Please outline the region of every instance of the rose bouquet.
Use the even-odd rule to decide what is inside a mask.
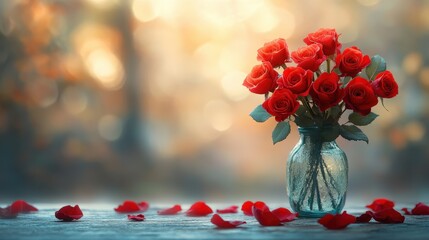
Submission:
[[[370,124],[378,115],[371,112],[371,108],[379,103],[383,104],[383,99],[395,97],[398,93],[398,86],[391,72],[386,69],[386,61],[377,54],[371,58],[363,53],[359,48],[354,46],[343,49],[335,29],[320,29],[305,36],[304,41],[307,45],[289,53],[286,41],[280,38],[264,44],[257,52],[257,59],[262,62],[254,67],[245,79],[243,85],[253,93],[266,96],[264,102],[253,110],[250,115],[256,122],[264,122],[273,116],[277,122],[272,134],[272,139],[274,144],[285,139],[290,132],[290,121],[294,122],[300,129],[313,128],[312,133],[317,132],[318,143],[312,142],[313,146],[307,155],[310,160],[309,166],[304,174],[305,181],[301,184],[298,196],[295,204],[302,204],[307,198],[312,210],[316,201],[321,212],[324,197],[338,210],[338,204],[334,204],[335,200],[344,201],[334,181],[340,181],[329,171],[337,163],[332,163],[331,167],[324,161],[323,150],[324,144],[334,141],[340,135],[347,140],[364,141],[368,143],[368,139],[358,126],[364,126]],[[341,116],[350,110],[347,123],[339,124]],[[329,191],[325,195],[319,191],[323,183]],[[296,66],[286,66],[293,61]],[[343,167],[347,170],[347,164]]]

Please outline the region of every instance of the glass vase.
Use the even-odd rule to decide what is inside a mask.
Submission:
[[[329,125],[322,127],[312,127],[298,128],[300,135],[300,140],[290,153],[287,164],[287,191],[292,209],[299,214],[300,217],[320,217],[328,213],[339,213],[343,208],[345,203],[348,181],[348,167],[347,158],[345,154],[335,141],[323,141],[322,132],[330,131]]]

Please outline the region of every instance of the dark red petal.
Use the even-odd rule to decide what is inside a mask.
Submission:
[[[281,226],[282,224],[279,218],[269,210],[268,206],[264,204],[256,204],[262,202],[256,202],[252,208],[253,214],[257,221],[263,226]]]
[[[13,202],[11,206],[13,212],[24,213],[26,213],[34,211],[38,211],[38,209],[31,205],[26,202],[27,201],[22,200],[18,200],[14,202]]]
[[[149,203],[144,201],[143,201],[139,203],[138,204],[139,208],[140,206],[140,211],[144,211],[148,210],[149,206]]]
[[[241,209],[245,215],[249,216],[253,216],[252,208],[254,204],[250,201],[247,201],[243,203]]]
[[[122,213],[124,213],[138,212],[142,211],[140,206],[136,202],[128,200],[125,200],[121,206],[120,204],[117,208],[113,209],[117,212]]]
[[[143,221],[145,220],[145,216],[143,214],[140,214],[136,215],[128,215],[128,219],[131,221]]]
[[[186,213],[187,216],[205,216],[209,214],[213,213],[213,211],[205,202],[199,201],[195,203],[194,203]]]
[[[356,223],[368,223],[372,218],[372,216],[369,212],[368,214],[369,210],[368,212],[362,214],[358,217],[356,217]]]
[[[293,213],[289,210],[286,208],[278,208],[272,211],[272,213],[278,217],[281,222],[289,222],[294,220],[298,215],[298,213]]]
[[[69,221],[76,220],[80,219],[83,215],[82,211],[81,210],[78,205],[76,205],[73,207],[69,205],[62,207],[61,209],[55,212],[55,217],[58,219],[65,221]]]
[[[223,209],[217,209],[216,212],[220,214],[235,213],[239,212],[238,211],[238,206],[234,205]]]
[[[261,201],[258,201],[254,203],[253,207],[254,207],[259,208],[257,209],[265,210],[265,209],[269,210],[269,208],[265,203]],[[252,207],[252,212],[253,210],[253,209]]]
[[[337,230],[338,229],[342,229],[346,228],[349,224],[356,222],[356,218],[352,215],[346,213],[348,212],[344,211],[342,214],[334,214],[336,215],[331,214],[327,214],[318,220],[318,223],[322,225],[328,229],[333,229]]]
[[[370,213],[375,220],[381,223],[403,223],[405,219],[406,218],[397,211],[392,208],[386,208],[388,209],[384,209],[377,212],[371,212],[373,213],[368,212],[366,213]]]
[[[5,208],[0,208],[0,218],[5,218],[9,219],[12,218],[16,218],[19,212],[16,212],[12,210],[11,206],[9,206]]]
[[[408,215],[412,215],[411,211],[410,213],[409,210],[407,208],[403,208],[400,210],[404,211],[404,214]]]
[[[214,214],[211,219],[211,223],[212,223],[218,227],[219,228],[235,228],[240,225],[245,224],[247,223],[244,221],[226,221],[219,216],[221,215],[215,214]]]
[[[394,202],[388,199],[382,198],[378,198],[380,199],[375,199],[371,204],[366,206],[366,207],[371,209],[376,212],[381,210],[389,208],[393,208],[395,204],[394,203]]]
[[[415,208],[411,210],[412,214],[415,215],[429,215],[429,206],[425,205],[426,204],[419,202],[421,203],[416,204]]]
[[[172,215],[176,214],[182,210],[181,206],[179,205],[174,205],[173,207],[161,210],[160,209],[157,213],[160,215]]]

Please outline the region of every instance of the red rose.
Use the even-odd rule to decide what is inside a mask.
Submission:
[[[277,86],[276,80],[279,74],[273,69],[272,65],[268,62],[263,62],[262,64],[254,66],[250,74],[244,79],[243,85],[248,88],[252,92],[258,94],[265,94],[270,91],[274,91]]]
[[[319,107],[321,111],[325,111],[327,109],[336,105],[343,99],[344,95],[344,89],[340,88],[339,77],[335,72],[330,73],[324,72],[316,79],[312,86],[310,90],[310,94],[315,104]]]
[[[313,33],[308,34],[308,35],[305,39],[304,37],[304,42],[307,44],[320,43],[323,47],[323,53],[327,56],[329,56],[340,52],[341,46],[341,45],[338,41],[339,36],[335,30],[336,29],[324,29],[322,28]]]
[[[262,106],[269,113],[275,117],[276,121],[280,122],[283,121],[291,115],[295,113],[298,109],[300,105],[297,99],[297,95],[293,94],[289,89],[283,88],[285,89],[278,89],[274,91],[273,95],[264,102]]]
[[[383,98],[391,98],[397,95],[398,93],[398,86],[391,72],[389,71],[385,71],[378,74],[377,75],[375,79],[371,84],[372,87],[376,95]]]
[[[370,59],[368,55],[363,55],[360,49],[354,46],[344,50],[343,53],[337,55],[336,60],[336,66],[334,67],[338,67],[343,75],[344,76],[349,76],[353,77],[357,75],[361,70],[370,64]]]
[[[284,70],[283,75],[283,76],[277,79],[277,83],[279,86],[279,88],[286,88],[290,90],[291,92],[300,96],[308,96],[310,87],[313,80],[313,72],[309,70],[304,70],[303,68],[297,67],[289,67]]]
[[[273,67],[278,67],[282,65],[286,62],[290,62],[290,57],[288,47],[286,43],[285,39],[279,38],[277,39],[272,41],[264,44],[265,45],[257,50],[258,54],[257,56],[257,60],[266,61],[270,62],[271,63]]]
[[[344,99],[345,104],[346,102],[346,108],[354,111],[359,113],[364,116],[371,112],[371,108],[377,104],[378,102],[377,96],[375,95],[370,83],[365,79],[361,77],[357,77],[352,79],[345,88],[346,93]]]
[[[314,72],[318,70],[322,62],[326,60],[326,57],[323,52],[323,46],[318,43],[314,43],[316,44],[311,44],[307,46],[299,48],[298,50],[291,53],[291,57],[298,67],[300,67],[304,69],[310,70]]]

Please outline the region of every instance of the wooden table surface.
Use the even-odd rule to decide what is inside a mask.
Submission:
[[[118,214],[112,210],[116,205],[84,204],[79,204],[85,216],[81,220],[74,222],[60,222],[54,216],[54,212],[64,205],[54,204],[34,204],[40,211],[29,214],[21,214],[15,219],[0,219],[0,239],[53,239],[57,240],[76,239],[82,240],[91,239],[227,239],[370,239],[429,239],[429,216],[406,216],[404,224],[381,224],[373,221],[367,224],[353,224],[342,230],[327,230],[317,223],[317,219],[298,219],[279,227],[262,227],[253,217],[245,216],[240,212],[236,214],[222,214],[225,220],[244,220],[248,223],[236,229],[218,229],[210,223],[211,215],[204,217],[189,217],[182,214],[170,216],[158,216],[155,211],[168,206],[153,206],[147,211],[143,213],[147,219],[143,222],[128,222],[126,214]],[[345,210],[352,214],[357,215],[367,210],[361,207],[346,206]],[[227,205],[208,204],[214,209],[227,207]],[[399,204],[396,210],[406,206]],[[183,209],[187,209],[190,205],[182,205]],[[268,204],[273,208],[281,205]]]

